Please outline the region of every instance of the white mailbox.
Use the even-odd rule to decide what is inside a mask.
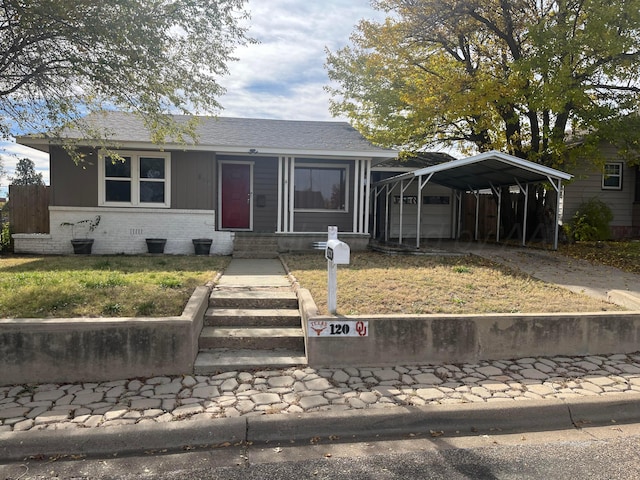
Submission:
[[[335,264],[350,264],[350,247],[345,243],[339,240],[335,239],[328,239],[325,254],[326,259],[331,261]]]

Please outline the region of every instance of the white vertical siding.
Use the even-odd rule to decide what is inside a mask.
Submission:
[[[422,193],[422,197],[429,196],[441,196],[449,198],[449,204],[423,204],[421,208],[421,238],[451,238],[452,224],[451,225],[453,202],[453,195],[451,189],[435,184],[427,184]],[[417,204],[403,204],[402,212],[403,220],[402,232],[404,243],[411,243],[416,236],[417,228]],[[397,187],[390,196],[390,235],[393,239],[399,236],[400,217],[400,203],[394,203],[394,197],[400,195]],[[415,180],[405,192],[403,196],[417,196],[418,186]],[[421,197],[418,201],[422,201]]]

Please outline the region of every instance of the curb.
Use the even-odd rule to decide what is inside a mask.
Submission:
[[[437,405],[421,407],[408,407],[396,406],[382,409],[327,411],[302,414],[281,414],[214,419],[206,422],[185,420],[172,423],[73,430],[57,431],[14,432],[0,434],[0,462],[21,461],[32,457],[73,456],[88,456],[92,457],[157,453],[202,448],[226,447],[246,443],[304,442],[325,440],[346,441],[409,435],[454,436],[562,430],[603,425],[633,423],[640,422],[640,399],[626,394],[614,394],[596,398],[587,397],[563,400],[556,399],[474,404]]]

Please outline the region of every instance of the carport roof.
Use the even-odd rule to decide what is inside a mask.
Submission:
[[[431,176],[430,181],[457,190],[481,190],[500,187],[538,183],[549,181],[553,183],[558,180],[568,180],[572,178],[570,174],[541,165],[494,150],[470,157],[423,168],[383,180],[378,185],[406,180],[421,176]]]

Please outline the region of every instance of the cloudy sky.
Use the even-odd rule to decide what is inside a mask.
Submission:
[[[251,14],[249,35],[259,40],[259,44],[242,48],[235,53],[239,61],[229,65],[231,74],[222,81],[228,92],[221,100],[224,109],[221,116],[307,120],[332,120],[328,107],[328,96],[322,87],[328,83],[325,67],[325,47],[333,51],[347,45],[351,33],[360,19],[383,19],[382,14],[371,7],[368,0],[324,0],[320,2],[308,0],[248,0],[247,4]],[[36,171],[42,172],[48,184],[48,156],[13,143],[0,143],[0,154],[8,174],[0,180],[0,188],[9,184],[7,176],[11,176],[18,158],[26,156],[36,162]]]

